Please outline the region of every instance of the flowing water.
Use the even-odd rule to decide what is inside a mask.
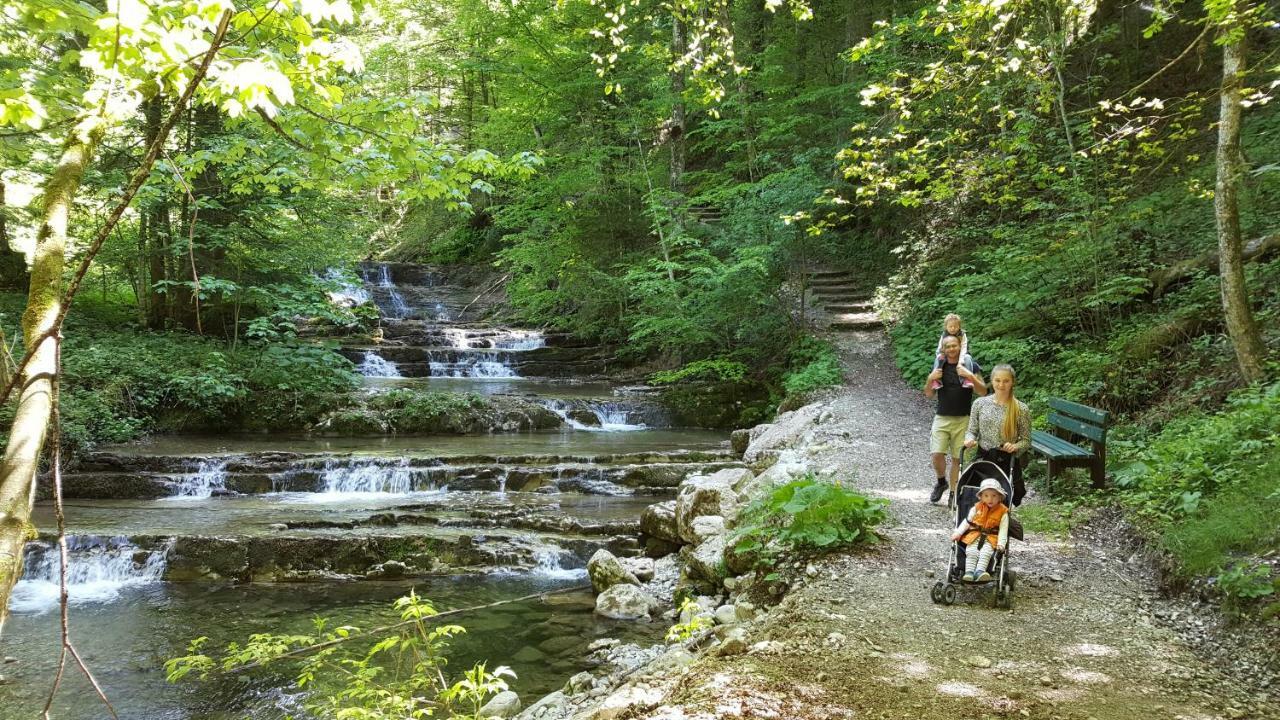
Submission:
[[[378,337],[341,348],[365,376],[367,393],[399,388],[532,398],[564,420],[558,431],[464,436],[337,438],[281,435],[170,436],[101,451],[64,476],[69,554],[68,581],[73,639],[122,717],[153,719],[300,718],[301,695],[279,671],[175,686],[165,683],[162,665],[195,637],[207,634],[211,648],[258,633],[310,632],[316,616],[365,628],[395,621],[391,602],[413,590],[442,609],[474,606],[584,583],[586,558],[601,546],[621,555],[637,553],[638,517],[645,506],[671,493],[685,474],[733,465],[724,433],[672,427],[667,412],[643,391],[610,383],[608,353],[555,333],[486,324],[488,277],[419,266],[368,263],[359,268],[364,287],[347,286],[335,293],[335,303],[376,303],[383,321]],[[649,643],[666,629],[659,624],[620,623],[596,617],[590,592],[574,592],[451,617],[469,630],[451,649],[449,671],[455,676],[476,661],[511,665],[520,676],[511,684],[527,703],[561,686],[573,673],[589,668],[585,647],[602,636]],[[16,587],[0,648],[0,720],[36,717],[45,702],[57,658],[60,565],[51,506],[42,500],[33,517],[42,537],[27,546],[25,575]],[[54,716],[71,720],[108,717],[83,679],[71,672],[54,706]]]

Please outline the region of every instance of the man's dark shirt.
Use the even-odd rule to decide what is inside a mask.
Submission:
[[[944,361],[942,368],[941,388],[936,391],[937,399],[937,407],[936,414],[942,416],[969,416],[974,393],[972,388],[962,386],[963,379],[957,374],[957,364]],[[980,367],[975,361],[970,369],[977,376],[981,371]]]

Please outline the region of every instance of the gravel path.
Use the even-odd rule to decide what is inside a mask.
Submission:
[[[946,508],[927,503],[932,481],[927,444],[932,408],[919,391],[903,386],[882,333],[834,334],[846,363],[847,384],[829,400],[830,418],[818,427],[815,439],[800,451],[825,474],[832,473],[866,494],[889,498],[892,521],[884,531],[891,542],[868,552],[831,556],[816,565],[817,574],[792,591],[770,616],[751,630],[750,644],[770,639],[778,643],[742,656],[702,659],[683,676],[656,710],[630,717],[661,718],[961,718],[1018,717],[1096,720],[1235,718],[1280,718],[1280,706],[1234,682],[1191,650],[1150,615],[1154,590],[1135,557],[1132,562],[1096,543],[1028,534],[1028,542],[1012,545],[1011,565],[1020,573],[1013,611],[992,608],[985,589],[964,589],[953,607],[932,604],[927,589],[943,573],[950,518]]]

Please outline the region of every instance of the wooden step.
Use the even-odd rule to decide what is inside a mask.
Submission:
[[[847,303],[828,304],[824,306],[826,311],[833,314],[846,313],[861,313],[871,311],[874,306],[872,302],[868,300],[859,302]]]
[[[829,329],[837,331],[854,331],[879,330],[883,328],[883,324],[878,317],[874,318],[870,318],[853,320],[840,320],[834,321],[829,324]]]
[[[838,303],[855,303],[867,301],[869,298],[865,292],[855,288],[813,288],[813,295],[827,302]]]
[[[856,277],[848,276],[810,279],[808,285],[813,288],[839,286],[846,286],[856,281]]]

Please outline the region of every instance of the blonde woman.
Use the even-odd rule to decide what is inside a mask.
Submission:
[[[1013,484],[1012,505],[1018,506],[1026,493],[1019,458],[1030,447],[1031,419],[1028,406],[1014,396],[1016,374],[1009,364],[1000,364],[993,369],[990,380],[991,394],[977,399],[972,404],[964,446],[968,448],[978,447],[980,457],[993,461],[1008,470]]]

